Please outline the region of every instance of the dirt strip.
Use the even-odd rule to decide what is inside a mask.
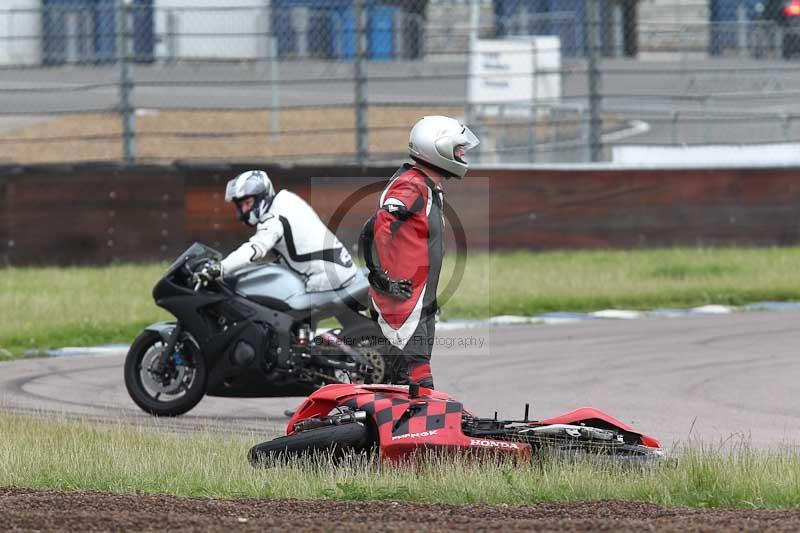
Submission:
[[[586,531],[733,531],[800,531],[800,510],[751,510],[666,508],[653,504],[616,501],[586,501],[516,506],[474,504],[470,505],[446,505],[389,501],[288,500],[260,499],[217,500],[156,495],[119,495],[89,492],[63,492],[0,487],[0,531],[98,531],[121,530],[150,531],[352,531]]]
[[[318,109],[320,108],[281,110],[279,121],[280,134],[273,139],[270,128],[271,118],[269,111],[150,111],[136,117],[137,141],[137,158],[145,160],[184,160],[200,157],[213,160],[270,159],[292,161],[297,159],[324,160],[348,158],[355,154],[355,115],[352,108]],[[44,163],[120,160],[122,156],[121,121],[118,115],[112,113],[63,114],[48,121],[22,123],[11,133],[0,124],[0,161],[29,164]],[[375,107],[369,111],[369,149],[372,154],[392,153],[392,159],[403,160],[403,148],[407,145],[409,127],[426,114],[444,114],[458,116],[463,113],[463,108],[441,107]]]

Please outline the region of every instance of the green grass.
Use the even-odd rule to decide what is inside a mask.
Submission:
[[[444,318],[467,317],[474,318],[505,314],[529,315],[551,311],[587,311],[609,308],[646,309],[658,307],[687,307],[709,304],[728,304],[737,305],[760,300],[800,300],[800,285],[797,281],[796,266],[800,260],[800,247],[787,248],[683,248],[656,250],[616,251],[573,251],[540,253],[522,252],[503,254],[479,254],[469,257],[464,278],[451,298],[443,303]],[[453,271],[452,264],[447,264],[444,273]]]
[[[435,458],[408,466],[381,465],[377,460],[357,459],[336,467],[326,462],[306,462],[255,472],[246,461],[246,451],[265,437],[260,435],[229,435],[205,432],[178,435],[122,425],[94,426],[89,423],[16,416],[0,413],[0,434],[4,435],[0,453],[0,486],[70,490],[93,490],[120,493],[162,493],[183,496],[223,498],[285,498],[390,499],[450,503],[499,503],[514,504],[608,498],[651,502],[668,506],[789,508],[800,506],[800,456],[786,449],[760,453],[743,446],[721,449],[706,446],[682,449],[679,459],[648,468],[627,468],[590,461],[559,461],[548,459],[517,465],[500,462],[476,462],[455,458]]]
[[[106,343],[123,342],[130,343],[145,325],[154,321],[167,319],[170,315],[154,305],[151,295],[152,287],[167,265],[152,265],[116,265],[104,267],[38,268],[5,268],[0,271],[0,307],[2,314],[0,325],[0,358],[20,355],[25,349],[43,349],[62,346],[86,346]]]
[[[451,255],[444,266],[441,290],[448,292],[440,298],[444,319],[485,317],[502,314],[531,314],[561,310],[583,311],[610,308],[643,309],[668,306],[685,307],[706,304],[739,304],[760,300],[800,300],[800,284],[795,273],[800,260],[800,247],[748,249],[682,249],[626,251],[525,252],[494,254],[479,253],[468,256],[464,276],[453,290],[446,290],[455,263]],[[0,268],[0,358],[18,356],[27,349],[131,341],[143,326],[154,321],[168,319],[169,315],[155,306],[150,291],[167,264],[119,265],[91,268]]]

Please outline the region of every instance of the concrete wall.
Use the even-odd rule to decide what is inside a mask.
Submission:
[[[468,250],[602,248],[739,245],[800,245],[800,167],[796,168],[631,170],[477,169],[464,180],[447,182],[448,249],[454,248],[462,231]],[[236,221],[232,207],[223,200],[224,185],[229,178],[253,166],[267,169],[279,188],[290,188],[306,198],[349,248],[354,246],[363,223],[374,210],[380,189],[396,168],[308,167],[284,168],[254,164],[250,165],[184,166],[55,165],[23,167],[0,167],[0,264],[64,264],[171,259],[193,241],[201,241],[228,252],[251,234]]]

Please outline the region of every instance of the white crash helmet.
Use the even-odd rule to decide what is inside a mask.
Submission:
[[[250,170],[240,174],[226,184],[225,202],[235,202],[239,220],[250,226],[256,226],[267,209],[275,193],[274,187],[266,172],[259,170]],[[252,196],[256,199],[253,207],[246,216],[242,211],[240,205],[240,200]]]
[[[455,147],[462,146],[466,152],[478,145],[480,141],[468,128],[457,120],[446,116],[426,116],[415,124],[411,131],[409,139],[409,153],[412,159],[428,164],[443,171],[450,177],[463,178],[468,169],[468,163],[463,159],[455,157]]]

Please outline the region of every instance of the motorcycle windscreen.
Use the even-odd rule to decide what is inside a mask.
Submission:
[[[221,260],[222,255],[219,251],[197,242],[195,242],[174,261],[167,270],[167,274],[170,274],[179,268],[185,263],[194,262],[205,259],[210,259]]]

